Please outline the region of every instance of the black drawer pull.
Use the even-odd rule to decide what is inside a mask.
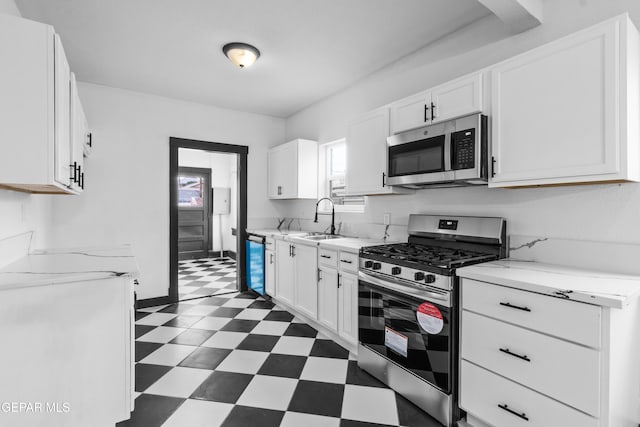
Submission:
[[[525,413],[519,413],[509,408],[508,405],[504,404],[498,404],[497,406],[501,409],[502,409],[526,421],[529,421],[529,419],[526,415]]]
[[[500,302],[499,304],[503,306],[528,312],[532,312],[530,311],[532,310],[527,307],[523,307],[510,304],[512,303],[506,302]]]
[[[341,259],[340,261],[344,263],[352,264],[352,261],[351,260],[347,260]]]
[[[500,351],[514,357],[524,360],[528,362],[531,362],[531,359],[527,357],[529,356],[524,355],[520,355],[512,352],[507,348],[499,348],[499,352]]]
[[[331,257],[332,256],[326,255],[319,255],[323,258],[330,259]]]

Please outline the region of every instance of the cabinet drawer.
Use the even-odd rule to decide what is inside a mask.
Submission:
[[[539,294],[468,279],[462,279],[462,308],[502,320],[511,323],[592,347],[599,348],[601,340],[600,334],[601,324],[601,307],[552,297]]]
[[[266,237],[265,240],[265,249],[269,249],[274,250],[275,248],[275,239],[272,237]]]
[[[600,355],[599,351],[525,329],[463,310],[462,317],[461,348],[461,357],[472,362],[596,417],[599,415],[600,385]]]
[[[341,251],[339,255],[338,263],[339,267],[342,272],[351,272],[356,273],[358,269],[358,255],[356,254]]]
[[[325,266],[335,268],[337,269],[338,263],[337,261],[338,255],[337,251],[319,248],[318,254],[319,258],[319,264]]]
[[[598,420],[524,387],[463,360],[460,365],[460,377],[461,381],[460,398],[460,407],[495,427],[562,427],[567,426],[598,427]]]

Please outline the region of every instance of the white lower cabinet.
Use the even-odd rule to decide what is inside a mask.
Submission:
[[[292,254],[292,245],[290,242],[283,240],[276,240],[275,246],[276,248],[276,274],[277,282],[275,288],[275,297],[291,305],[294,305],[295,285],[295,269],[294,260]]]
[[[358,338],[358,280],[356,274],[341,272],[339,277],[338,300],[339,307],[338,310],[338,332],[340,336],[352,344],[357,346]]]
[[[318,311],[318,283],[317,276],[318,272],[317,253],[317,245],[309,246],[301,244],[295,244],[292,251],[295,268],[295,307],[312,319],[317,319]]]
[[[5,387],[0,387],[0,402],[23,402],[41,406],[41,410],[13,412],[2,411],[0,425],[17,427],[38,426],[112,426],[121,421],[128,419],[133,408],[134,390],[134,350],[133,279],[127,276],[9,289],[0,291],[0,331],[5,343],[0,354],[0,377]]]
[[[275,242],[271,238],[271,246],[268,246],[268,238],[266,243],[265,241],[265,291],[267,295],[274,296],[276,295],[276,279]]]
[[[638,423],[640,369],[636,367],[638,354],[637,335],[638,304],[634,303],[622,309],[593,305],[463,277],[461,283],[460,367],[460,407],[467,412],[475,427],[559,426],[637,427]]]
[[[319,269],[318,292],[318,322],[334,332],[338,331],[338,280],[338,273],[335,268],[320,266]]]

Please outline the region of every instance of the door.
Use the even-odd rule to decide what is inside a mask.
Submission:
[[[390,107],[391,133],[394,134],[427,125],[431,120],[430,104],[431,96],[430,92],[423,92],[396,102]]]
[[[211,245],[211,210],[210,206],[211,202],[211,169],[180,167],[178,173],[178,260],[207,258]]]
[[[434,88],[431,95],[433,104],[432,119],[432,123],[448,120],[482,111],[482,73],[478,73],[464,77]]]
[[[267,295],[274,296],[276,295],[275,288],[276,283],[275,268],[275,251],[268,248],[265,252],[265,292]]]
[[[336,269],[324,267],[319,267],[318,294],[318,321],[323,325],[335,332],[338,330],[338,274]]]
[[[317,311],[318,305],[317,294],[318,290],[317,273],[318,264],[317,263],[317,246],[295,245],[292,253],[294,257],[295,269],[295,285],[296,289],[295,296],[296,307],[305,314],[314,319],[317,319]]]
[[[357,344],[358,340],[358,279],[355,274],[341,273],[339,280],[338,296],[339,312],[339,335],[353,344]]]
[[[276,272],[277,281],[276,286],[276,297],[293,306],[294,304],[294,281],[295,267],[292,255],[293,246],[288,242],[281,240],[276,240],[276,257],[277,261],[276,266],[277,271]]]
[[[385,184],[387,153],[386,139],[389,135],[389,108],[382,108],[369,113],[350,123],[348,127],[346,144],[347,150],[347,164],[345,181],[347,194],[352,195],[387,194],[392,191]]]
[[[60,38],[56,33],[54,45],[54,55],[55,59],[54,64],[54,93],[55,105],[54,109],[55,125],[55,147],[54,151],[55,161],[54,177],[57,182],[66,186],[71,186],[71,159],[70,104],[71,89],[70,82],[70,68],[63,49]]]
[[[615,174],[620,171],[619,126],[620,44],[617,24],[609,23],[606,27],[599,26],[520,55],[499,64],[492,69],[492,139],[495,173],[489,186],[511,186],[576,182],[606,179],[605,174]]]

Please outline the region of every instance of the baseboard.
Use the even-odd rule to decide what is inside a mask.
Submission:
[[[224,250],[223,253],[223,257],[228,257],[235,260],[236,258],[236,253],[237,252],[233,251]],[[210,249],[209,253],[209,257],[213,258],[217,258],[220,257],[220,251],[211,251]]]
[[[137,309],[169,304],[173,302],[169,296],[160,297],[138,300],[136,300],[135,308]]]

